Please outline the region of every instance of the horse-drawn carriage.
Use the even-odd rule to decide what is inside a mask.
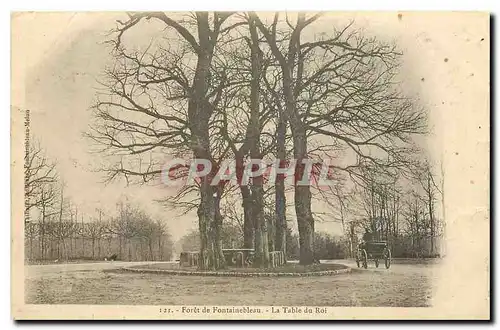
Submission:
[[[362,267],[366,269],[368,266],[368,260],[370,259],[375,261],[375,266],[378,268],[380,260],[384,260],[387,270],[391,264],[391,252],[389,247],[386,241],[369,241],[360,244],[356,256],[356,263],[358,267]]]

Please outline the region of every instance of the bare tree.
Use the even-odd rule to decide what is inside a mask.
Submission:
[[[416,191],[412,191],[406,199],[404,215],[406,222],[405,230],[411,241],[411,252],[413,257],[418,257],[422,256],[424,247],[422,244],[424,238],[428,235],[429,223],[425,213],[425,206],[422,202],[422,198]]]
[[[51,185],[57,182],[56,164],[48,159],[43,150],[38,142],[32,140],[29,145],[29,149],[25,156],[25,163],[24,168],[25,172],[25,213],[27,219],[30,211],[33,207],[41,208],[43,204],[51,203],[55,192],[51,187]]]
[[[417,171],[416,179],[420,185],[423,190],[423,201],[427,207],[427,213],[429,218],[430,236],[430,252],[433,256],[435,252],[435,244],[436,233],[439,226],[436,216],[435,209],[435,205],[438,200],[438,195],[442,194],[442,191],[436,181],[429,161],[427,159],[421,166],[418,172]]]
[[[91,240],[92,259],[96,259],[95,251],[96,249],[96,242],[98,246],[98,253],[97,255],[100,259],[100,241],[106,232],[106,228],[105,223],[99,220],[93,219],[93,220],[85,224],[85,237]]]
[[[47,222],[49,218],[57,213],[55,208],[58,193],[56,185],[57,181],[56,164],[48,159],[43,150],[38,142],[31,140],[29,146],[29,150],[26,152],[24,161],[25,177],[25,224],[30,217],[30,213],[36,208],[39,220],[39,229],[40,259],[46,258],[45,252],[47,248],[46,239],[48,229]]]
[[[252,14],[255,23],[264,36],[280,66],[282,77],[282,85],[285,102],[285,113],[287,120],[290,124],[294,143],[294,157],[297,162],[297,174],[300,178],[303,171],[302,163],[307,157],[307,137],[306,128],[300,116],[297,108],[296,95],[293,89],[294,81],[293,74],[300,45],[300,39],[301,31],[308,25],[315,21],[318,16],[314,16],[306,21],[305,14],[301,13],[298,17],[296,26],[292,28],[292,32],[286,48],[285,53],[281,50],[276,31],[278,20],[278,14],[275,14],[273,22],[270,28],[266,27],[256,14]],[[314,260],[313,254],[314,228],[314,221],[311,210],[311,197],[309,185],[295,186],[295,198],[296,212],[299,229],[300,251],[300,264],[312,264]]]
[[[229,85],[229,77],[223,74],[219,76],[211,67],[217,45],[237,23],[228,23],[231,13],[214,13],[200,12],[186,15],[170,17],[163,12],[131,14],[126,22],[119,21],[115,39],[111,41],[113,45],[117,65],[107,72],[109,80],[105,85],[108,94],[105,98],[98,101],[95,107],[95,116],[99,120],[89,135],[101,145],[139,157],[135,162],[119,161],[117,166],[110,169],[111,176],[122,175],[128,178],[135,176],[146,181],[161,174],[160,164],[154,159],[155,152],[175,149],[177,153],[182,152],[192,152],[194,158],[214,161],[210,144],[210,119],[220,100],[222,91]],[[215,196],[217,192],[210,184],[210,177],[203,177],[199,186],[200,201],[198,207],[199,226],[201,238],[201,268],[224,268],[224,259],[220,245],[217,241],[217,233]],[[127,32],[146,21],[154,21],[159,24],[158,29],[167,28],[166,33],[176,40],[175,45],[169,42],[160,42],[147,46],[145,51],[129,50],[124,39]]]
[[[368,163],[382,171],[388,172],[408,168],[414,149],[411,139],[412,134],[425,133],[425,114],[398,90],[396,75],[398,71],[400,54],[391,46],[371,38],[366,38],[350,24],[339,30],[334,30],[333,35],[318,35],[313,38],[303,38],[305,29],[320,18],[319,14],[306,18],[305,14],[298,14],[295,25],[286,16],[286,26],[282,26],[277,13],[268,27],[257,17],[258,25],[279,64],[281,71],[285,114],[290,126],[294,144],[294,156],[299,164],[308,157],[308,140],[317,135],[330,138],[334,146],[357,156],[358,162],[347,166],[333,165],[338,169],[345,171],[352,175],[361,175],[357,169],[360,163]],[[311,263],[313,259],[314,221],[311,209],[311,192],[309,186],[295,186],[295,202],[301,247],[301,263]],[[298,175],[302,173],[298,166]]]

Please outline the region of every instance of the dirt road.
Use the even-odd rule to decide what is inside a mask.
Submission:
[[[352,273],[343,275],[303,278],[246,278],[183,276],[172,276],[149,274],[103,272],[104,269],[118,268],[127,265],[138,265],[147,263],[126,263],[120,262],[87,264],[26,266],[26,303],[89,304],[135,304],[190,305],[204,304],[209,305],[271,305],[302,306],[306,305],[323,306],[428,306],[432,291],[432,281],[435,276],[436,264],[394,264],[387,270],[381,265],[377,269],[371,262],[368,269],[358,269],[353,261],[344,260],[336,262],[354,267]]]

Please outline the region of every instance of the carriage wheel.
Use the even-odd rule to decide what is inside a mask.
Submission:
[[[368,259],[367,253],[365,249],[363,249],[362,252],[362,262],[363,268],[367,269],[367,265]]]
[[[377,259],[375,259],[375,265],[377,269],[379,266],[379,260]]]
[[[386,269],[389,269],[391,264],[391,252],[389,248],[386,248],[386,249],[384,253],[385,261],[385,265]]]

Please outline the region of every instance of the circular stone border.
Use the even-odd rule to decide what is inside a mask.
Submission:
[[[121,268],[121,270],[139,273],[149,273],[171,275],[196,276],[205,276],[228,277],[299,277],[322,276],[327,276],[343,274],[351,272],[351,268],[343,265],[346,268],[335,270],[331,270],[308,272],[299,273],[287,272],[246,272],[216,271],[187,271],[179,270],[157,269],[134,268],[128,267]]]

